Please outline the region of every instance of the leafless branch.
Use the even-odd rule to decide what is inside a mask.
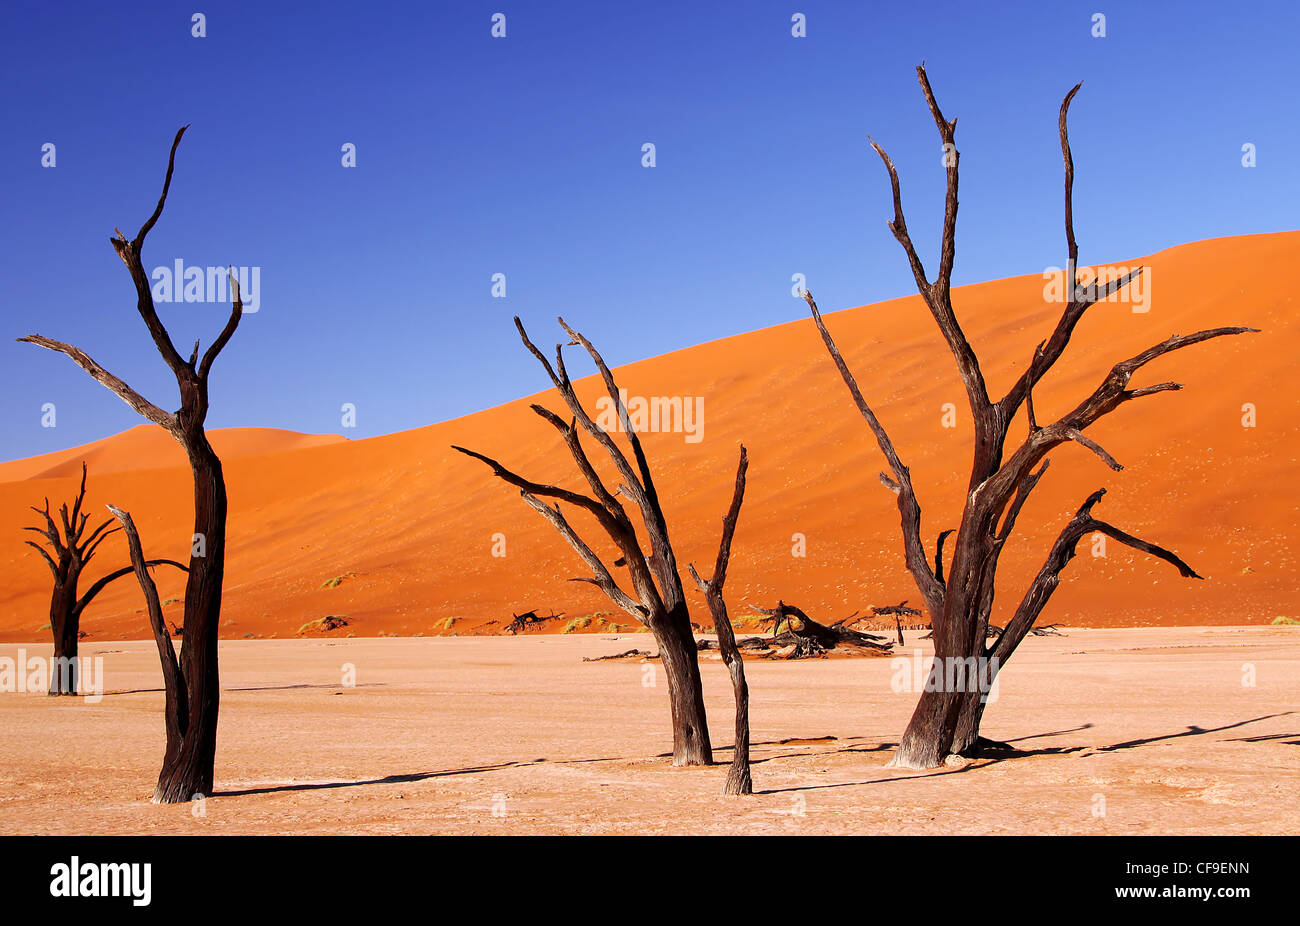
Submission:
[[[1004,662],[1031,628],[1059,584],[1060,574],[1076,554],[1077,542],[1089,533],[1100,532],[1126,545],[1174,565],[1183,577],[1201,579],[1200,575],[1172,551],[1139,538],[1092,516],[1092,510],[1107,492],[1103,487],[1090,495],[1059,535],[1039,572],[1031,584],[1012,618],[990,649],[988,653]]]
[[[35,344],[66,355],[79,365],[95,379],[108,388],[142,416],[174,433],[178,427],[175,416],[165,412],[141,396],[122,380],[106,370],[81,350],[71,345],[38,335],[31,335],[16,340]]]
[[[641,623],[648,616],[648,609],[625,593],[618,585],[601,560],[568,523],[557,505],[553,507],[543,502],[530,492],[524,490],[521,495],[525,501],[547,519],[593,571],[594,576],[574,579],[595,585],[620,607]]]
[[[811,293],[805,290],[802,294],[811,311],[813,319],[830,354],[858,409],[874,436],[893,473],[893,479],[881,473],[881,482],[897,494],[905,547],[906,563],[932,616],[942,613],[944,589],[930,568],[921,535],[921,510],[912,485],[910,472],[901,460],[891,438],[867,402],[827,328]]]

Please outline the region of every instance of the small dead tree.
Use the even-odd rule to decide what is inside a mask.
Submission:
[[[181,662],[187,693],[188,721],[179,750],[169,756],[160,775],[153,801],[160,803],[182,802],[211,793],[219,706],[218,639],[226,543],[227,496],[221,462],[205,435],[204,424],[209,406],[208,380],[213,363],[234,334],[243,313],[237,277],[231,272],[232,311],[225,326],[200,359],[198,341],[187,361],[180,355],[156,311],[148,275],[141,260],[145,238],[162,215],[173,173],[176,150],[188,125],[177,131],[172,144],[163,189],[154,211],[132,240],[118,230],[110,241],[129,272],[137,291],[137,309],[162,357],[175,376],[182,406],[174,413],[165,412],[76,347],[37,334],[18,339],[65,354],[144,417],[167,430],[185,449],[192,469],[194,490],[194,539],[185,597]]]
[[[456,445],[452,449],[488,464],[498,478],[520,489],[522,499],[549,521],[594,573],[571,580],[596,585],[617,605],[655,634],[667,678],[674,734],[673,765],[712,765],[712,755],[698,665],[697,649],[682,584],[661,505],[644,451],[610,370],[589,340],[558,318],[572,345],[582,345],[599,371],[635,460],[631,463],[609,433],[592,419],[579,400],[564,364],[561,345],[556,346],[554,367],[530,340],[518,316],[514,323],[525,346],[538,360],[572,413],[569,421],[539,404],[530,407],[558,432],[592,491],[590,496],[523,478],[487,456]],[[596,553],[571,526],[559,506],[561,501],[591,514],[621,553],[619,564],[627,568],[635,597],[623,590]],[[579,428],[597,442],[609,457],[623,482],[610,492],[582,448]],[[650,550],[643,553],[633,523],[617,496],[629,499],[639,510]],[[555,498],[553,506],[541,498]]]
[[[129,513],[109,504],[108,509],[119,522],[126,535],[132,567],[144,595],[151,628],[159,654],[164,681],[166,742],[163,766],[163,773],[177,764],[184,748],[186,734],[191,719],[188,705],[190,690],[185,681],[184,670],[178,659],[164,620],[156,586],[148,572],[138,533]],[[162,789],[164,782],[161,775],[157,786]]]
[[[558,614],[553,612],[547,616],[539,616],[535,610],[530,610],[521,614],[512,614],[512,621],[504,628],[504,632],[514,635],[526,632],[529,627],[541,625],[549,621],[558,620],[564,612]]]
[[[49,695],[77,695],[79,681],[78,650],[81,615],[94,598],[112,582],[132,572],[132,566],[120,568],[99,578],[78,598],[79,580],[101,543],[120,528],[107,529],[114,521],[110,518],[86,534],[89,516],[82,508],[86,491],[87,468],[83,460],[80,486],[70,513],[66,503],[59,507],[59,523],[52,518],[48,496],[43,508],[30,509],[44,517],[45,527],[25,527],[24,530],[39,533],[45,537],[50,550],[33,541],[24,541],[39,552],[52,573],[53,583],[49,613],[53,642]],[[186,570],[183,564],[171,560],[159,559],[145,563],[149,567],[165,564]]]
[[[1141,272],[1141,268],[1106,282],[1079,283],[1072,213],[1073,163],[1067,134],[1067,113],[1079,85],[1067,92],[1060,108],[1058,126],[1064,165],[1067,302],[1050,336],[1037,346],[1024,371],[1000,400],[990,398],[979,359],[960,326],[952,306],[950,281],[955,252],[959,156],[954,141],[956,121],[944,119],[923,66],[916,73],[944,147],[947,185],[938,275],[930,282],[904,221],[897,168],[881,146],[871,141],[889,174],[895,215],[888,225],[906,253],[920,294],[945,339],[964,383],[975,431],[971,476],[947,574],[943,567],[943,542],[952,531],[940,533],[931,568],[921,535],[921,510],[910,474],[885,429],[866,401],[825,325],[811,293],[803,293],[827,349],[891,469],[879,479],[897,497],[906,562],[929,611],[935,643],[935,671],[956,676],[952,666],[979,665],[979,684],[926,686],[891,764],[912,768],[935,768],[949,755],[976,752],[987,686],[1031,628],[1050,598],[1081,537],[1097,532],[1174,565],[1183,577],[1200,578],[1178,555],[1091,516],[1105,489],[1093,493],[1061,531],[1046,560],[1001,633],[986,643],[999,557],[1027,498],[1046,472],[1049,452],[1071,441],[1096,454],[1112,471],[1123,468],[1112,456],[1083,432],[1096,421],[1130,401],[1183,388],[1173,381],[1130,389],[1130,380],[1142,367],[1170,352],[1215,338],[1256,331],[1246,327],[1220,327],[1172,337],[1114,366],[1099,386],[1073,409],[1048,424],[1038,423],[1031,391],[1061,357],[1087,308],[1117,293]],[[1023,405],[1028,433],[1020,445],[1008,453],[1008,430]]]
[[[906,599],[898,605],[879,607],[872,607],[871,611],[874,616],[893,616],[896,624],[897,642],[900,647],[905,645],[903,632],[902,617],[907,616],[920,616],[922,612],[918,609],[908,607]]]
[[[732,680],[735,708],[734,755],[724,787],[724,794],[753,794],[750,766],[749,694],[743,664],[725,602],[724,589],[732,542],[743,500],[748,463],[746,450],[742,444],[732,502],[724,519],[719,548],[712,577],[706,581],[699,576],[693,564],[688,564],[690,575],[705,595],[717,635],[720,652]]]

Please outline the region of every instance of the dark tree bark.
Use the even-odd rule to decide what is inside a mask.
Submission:
[[[1161,355],[1211,339],[1257,330],[1243,327],[1222,327],[1170,338],[1114,366],[1095,391],[1057,421],[1041,426],[1034,412],[1032,389],[1061,357],[1078,322],[1090,306],[1118,292],[1141,272],[1141,268],[1102,284],[1079,285],[1072,213],[1073,163],[1067,133],[1068,108],[1079,87],[1071,89],[1060,106],[1058,125],[1065,170],[1065,218],[1068,300],[1050,336],[1037,347],[1025,370],[1002,399],[991,400],[976,354],[963,332],[952,307],[950,281],[955,252],[959,157],[954,140],[956,121],[943,118],[923,66],[917,75],[946,153],[947,186],[939,272],[932,283],[909,236],[903,213],[898,173],[882,146],[871,142],[888,170],[895,215],[888,225],[905,251],[919,292],[951,350],[965,387],[975,429],[973,458],[966,500],[953,544],[948,575],[943,576],[941,533],[933,570],[927,561],[921,533],[920,507],[909,473],[883,426],[865,400],[828,330],[810,293],[803,293],[825,345],[891,468],[880,480],[898,496],[906,563],[929,610],[935,643],[936,671],[947,673],[955,665],[975,659],[981,683],[988,686],[1045,607],[1081,534],[1096,531],[1175,565],[1184,576],[1200,578],[1173,553],[1092,518],[1090,512],[1102,495],[1095,492],[1065,528],[1003,633],[991,644],[986,643],[999,557],[1027,497],[1045,473],[1050,451],[1071,441],[1091,451],[1115,471],[1123,467],[1083,431],[1128,401],[1182,388],[1174,381],[1129,389],[1132,374]],[[912,768],[933,768],[951,754],[978,751],[985,692],[935,687],[922,694],[892,764]],[[1029,434],[1011,454],[1006,448],[1009,427],[1024,405]]]
[[[617,605],[655,634],[668,684],[674,734],[673,765],[712,765],[712,755],[698,665],[697,647],[668,529],[645,454],[627,413],[612,373],[590,341],[559,319],[572,345],[582,345],[598,368],[634,458],[631,462],[614,440],[582,407],[566,370],[560,345],[556,346],[554,367],[531,341],[518,317],[514,321],[523,343],[543,367],[571,412],[570,421],[537,404],[531,408],[556,429],[590,488],[591,496],[526,480],[489,457],[462,447],[452,448],[487,464],[500,479],[520,489],[523,500],[546,518],[592,570],[592,576],[573,579],[597,586]],[[560,501],[591,513],[622,555],[614,565],[627,567],[633,594],[624,591],[595,552],[582,540],[561,512]],[[595,470],[581,444],[579,426],[602,447],[623,481],[611,493]],[[633,523],[617,496],[629,499],[638,509],[648,541],[648,553],[643,551]],[[556,499],[553,505],[542,498]]]
[[[506,633],[516,634],[523,633],[531,626],[537,626],[553,620],[558,620],[563,612],[559,614],[553,613],[547,616],[539,616],[533,609],[522,614],[512,614],[512,620],[504,629]]]
[[[853,630],[847,625],[859,619],[856,613],[828,625],[817,622],[796,606],[778,600],[777,608],[764,608],[750,605],[756,612],[767,615],[764,623],[771,621],[773,630],[772,643],[797,646],[796,657],[817,656],[834,649],[841,644],[882,652],[889,652],[894,644],[882,642],[882,636]],[[781,632],[782,624],[786,629]]]
[[[746,450],[742,444],[731,505],[723,521],[723,528],[713,574],[707,581],[700,577],[692,563],[688,567],[692,578],[705,594],[718,639],[719,649],[732,681],[735,707],[734,755],[724,787],[724,794],[753,794],[750,766],[749,694],[743,664],[724,598],[724,589],[732,542],[743,500],[748,463]]]
[[[142,547],[137,531],[129,513],[110,504],[109,509],[120,522],[125,532],[134,572],[144,595],[151,628],[159,654],[164,682],[166,744],[163,765],[164,769],[175,767],[179,762],[189,721],[188,710],[188,693],[183,674],[164,620],[156,587],[146,568]]]
[[[242,317],[242,302],[237,279],[231,270],[232,311],[222,331],[200,358],[198,341],[188,361],[180,355],[157,313],[142,258],[144,240],[163,212],[174,169],[175,153],[187,126],[175,133],[162,192],[154,212],[130,241],[118,230],[110,242],[129,271],[137,292],[137,308],[160,354],[176,378],[182,407],[175,413],[166,413],[74,346],[37,335],[19,339],[65,354],[147,419],[167,430],[185,448],[194,477],[194,541],[186,590],[184,628],[180,665],[187,689],[188,717],[180,746],[163,766],[153,801],[173,804],[211,793],[219,706],[218,634],[224,572],[227,497],[221,463],[207,439],[204,424],[209,406],[208,378],[213,364],[234,333]]]
[[[85,609],[109,583],[131,573],[132,567],[124,567],[102,576],[82,595],[78,597],[79,579],[102,541],[120,528],[105,531],[113,523],[110,518],[87,534],[88,514],[82,511],[86,490],[87,469],[83,460],[80,486],[70,513],[67,504],[61,505],[59,523],[52,518],[48,497],[43,509],[31,508],[44,517],[45,527],[24,527],[45,537],[51,551],[32,541],[25,541],[40,553],[52,573],[53,581],[49,614],[53,641],[53,656],[48,695],[77,695],[79,688],[79,666],[78,659],[81,616]],[[166,564],[185,570],[186,566],[171,560],[160,559],[147,562],[146,566]]]

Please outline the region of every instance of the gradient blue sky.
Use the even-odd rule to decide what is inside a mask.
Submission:
[[[1077,169],[1076,222],[1084,262],[1119,261],[1199,238],[1295,229],[1300,194],[1295,3],[1021,2],[982,11],[977,3],[594,3],[497,0],[487,3],[6,3],[0,30],[4,140],[0,149],[3,297],[0,313],[0,459],[69,447],[132,427],[143,420],[65,358],[11,339],[34,332],[75,343],[165,409],[176,407],[175,385],[136,314],[130,279],[107,241],[115,224],[133,235],[155,204],[172,133],[188,121],[167,211],[145,245],[145,264],[260,265],[261,312],[247,316],[213,372],[211,426],[269,426],[362,437],[411,428],[493,406],[549,385],[519,344],[509,318],[521,314],[539,343],[554,343],[561,312],[618,364],[807,315],[789,289],[800,271],[827,311],[913,292],[907,264],[887,229],[888,181],[865,136],[871,132],[899,164],[913,237],[928,257],[937,239],[943,180],[936,134],[912,70],[924,58],[943,108],[958,124],[963,176],[955,283],[1037,272],[1064,262],[1056,114],[1063,92],[1082,78],[1071,128]],[[220,331],[228,307],[182,303],[159,308],[181,350]],[[357,428],[340,430],[340,405],[357,405]],[[791,38],[791,13],[806,13],[808,38]],[[190,37],[194,9],[207,14],[207,38]],[[490,15],[507,14],[507,38],[490,37]],[[1090,36],[1092,12],[1107,14],[1107,38]],[[507,274],[507,299],[490,297],[493,273]],[[57,404],[57,428],[41,428],[42,403]],[[57,144],[57,167],[41,168],[42,143]],[[357,168],[339,165],[344,142],[357,145]],[[641,144],[657,145],[657,167],[641,167]],[[1240,166],[1244,142],[1257,145],[1258,167]]]

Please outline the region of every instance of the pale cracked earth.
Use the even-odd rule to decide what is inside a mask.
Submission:
[[[0,692],[0,833],[111,834],[528,834],[834,834],[1021,834],[1297,833],[1300,811],[1294,799],[1300,756],[1300,627],[1091,629],[1027,641],[1005,669],[984,733],[1015,744],[1021,754],[923,773],[884,768],[914,705],[915,692],[894,692],[895,664],[890,658],[747,662],[752,699],[754,797],[720,796],[726,767],[672,769],[665,754],[671,747],[666,689],[655,663],[580,661],[652,642],[647,635],[264,640],[221,643],[223,687],[215,794],[193,805],[155,806],[148,802],[163,750],[161,675],[152,641],[85,644],[82,656],[103,657],[105,695],[99,702]],[[717,761],[730,761],[732,705],[729,679],[716,657],[702,663]],[[48,655],[49,645],[28,644],[27,654]],[[19,645],[5,644],[0,659],[14,659]],[[342,684],[350,664],[356,685]]]

